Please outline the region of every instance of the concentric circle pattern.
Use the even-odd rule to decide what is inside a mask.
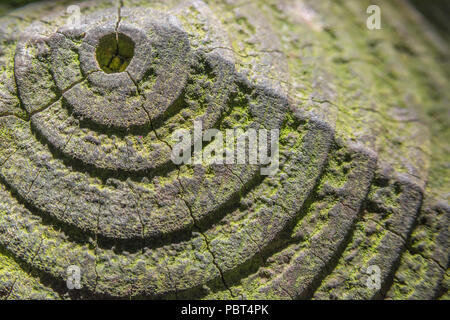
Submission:
[[[0,86],[0,102],[0,295],[4,289],[8,298],[336,298],[368,298],[437,295],[448,262],[447,229],[434,226],[447,226],[448,206],[441,203],[425,211],[434,218],[430,230],[435,246],[421,254],[428,278],[436,278],[432,289],[416,286],[406,289],[394,283],[402,277],[403,259],[415,262],[414,251],[407,251],[415,223],[420,219],[430,157],[425,151],[430,140],[424,122],[411,127],[410,117],[421,117],[412,106],[398,107],[402,102],[367,65],[357,66],[346,60],[353,53],[345,49],[349,41],[338,26],[334,35],[326,25],[343,14],[339,6],[331,5],[337,16],[326,22],[324,8],[307,0],[304,5],[317,15],[301,16],[296,0],[269,5],[219,3],[209,6],[201,1],[173,1],[167,4],[106,1],[81,2],[81,23],[68,25],[66,7],[55,2],[49,12],[43,4],[3,17],[0,38],[2,42],[1,68],[10,73],[13,84],[2,78]],[[274,175],[261,175],[261,164],[175,164],[170,157],[177,142],[172,134],[181,128],[191,132],[192,144],[203,143],[203,151],[216,144],[194,135],[194,123],[201,123],[203,130],[216,129],[224,135],[232,129],[279,130],[279,168]],[[81,268],[81,290],[70,291],[65,285],[70,265]],[[365,268],[376,264],[382,271],[380,288],[367,287]],[[366,53],[370,60],[379,58],[384,69],[392,66],[389,57],[398,57],[404,53],[389,53],[395,46],[386,47],[387,53]],[[373,92],[360,93],[355,87],[379,85],[382,97],[373,98]],[[414,94],[411,104],[428,99],[428,92],[410,89]],[[289,22],[288,32],[280,21]],[[10,271],[15,281],[6,281]],[[227,144],[220,152],[229,152]]]

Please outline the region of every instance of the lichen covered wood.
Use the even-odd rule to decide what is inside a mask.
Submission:
[[[145,298],[248,299],[360,299],[448,298],[449,222],[449,67],[442,46],[418,20],[416,11],[405,1],[378,1],[382,11],[382,30],[366,29],[368,1],[138,1],[99,1],[80,2],[81,24],[67,25],[69,1],[36,2],[0,17],[0,297],[7,299]],[[201,121],[204,129],[278,129],[280,133],[280,168],[274,176],[261,176],[258,165],[175,165],[171,160],[174,131],[181,128],[191,130],[194,121]],[[66,285],[68,266],[81,267],[81,290],[69,290]],[[367,286],[367,268],[377,265],[381,271],[379,288]]]

